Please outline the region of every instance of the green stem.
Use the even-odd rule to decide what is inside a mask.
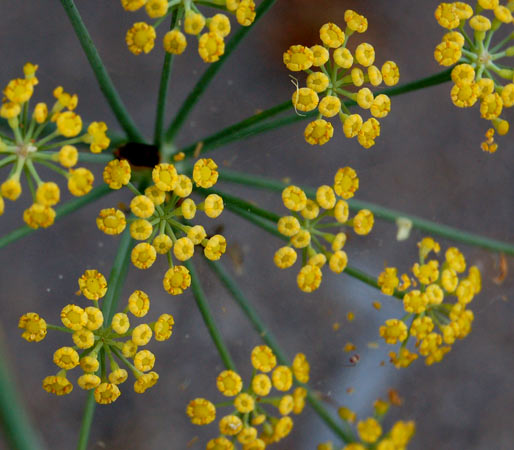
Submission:
[[[17,391],[15,381],[9,370],[7,357],[2,339],[0,342],[0,423],[2,427],[6,441],[13,450],[37,450],[43,447],[37,432],[32,426]]]
[[[354,199],[348,201],[351,210],[369,209],[378,218],[394,222],[400,217],[410,220],[415,228],[459,242],[484,248],[490,250],[504,253],[510,255],[514,255],[514,245],[463,231],[455,228],[440,224],[392,209],[386,208],[376,204]],[[249,175],[233,171],[221,170],[219,176],[221,181],[225,181],[268,190],[277,192],[281,192],[289,184],[278,181],[268,179],[264,177]],[[310,198],[314,198],[316,192],[314,188],[302,187]]]
[[[89,438],[92,423],[95,409],[96,403],[94,396],[94,390],[89,390],[85,406],[81,425],[77,447],[77,450],[86,450]]]
[[[256,331],[263,340],[273,351],[281,364],[290,366],[290,362],[281,348],[273,335],[267,328],[255,309],[243,293],[235,281],[224,268],[220,263],[208,261],[208,264],[229,292],[244,314],[251,323]],[[344,430],[323,406],[307,385],[301,385],[307,389],[308,394],[307,398],[311,406],[330,429],[346,443],[354,441],[350,428],[344,423]]]
[[[103,63],[84,23],[75,5],[73,0],[61,0],[61,3],[67,14],[93,71],[103,94],[110,106],[119,123],[131,140],[144,143],[144,139],[126,109]]]
[[[199,281],[198,275],[191,261],[189,259],[185,264],[191,274],[191,285],[195,301],[210,335],[215,345],[226,368],[230,370],[236,371],[235,365],[231,357],[228,349],[219,330],[218,329],[207,301],[207,299]]]
[[[167,98],[171,71],[174,59],[174,55],[165,51],[164,61],[162,69],[159,89],[154,133],[154,143],[156,146],[160,146],[163,132],[163,124]],[[170,24],[170,31],[174,28],[179,18],[179,13],[175,10],[173,13]]]
[[[312,117],[316,115],[316,111],[311,112],[301,116],[295,114],[290,116],[280,118],[270,122],[255,127],[251,127],[267,119],[291,108],[291,101],[288,100],[269,109],[226,128],[212,135],[206,137],[180,150],[187,155],[193,154],[199,142],[203,143],[202,152],[211,150],[236,140],[241,140],[251,136],[304,120]],[[377,92],[376,95],[383,94],[394,96],[402,94],[443,83],[451,79],[451,68],[437,74],[408,83],[399,86],[387,88]],[[347,107],[357,104],[350,100],[343,103]]]
[[[105,318],[104,325],[106,328],[110,325],[118,303],[123,284],[127,274],[130,260],[130,248],[132,243],[132,239],[128,227],[122,235],[111,271],[109,276],[107,293],[103,301],[102,310]]]
[[[104,196],[112,190],[105,184],[102,185],[98,186],[86,195],[73,200],[57,208],[56,209],[56,220],[69,214],[94,201]],[[36,230],[25,225],[5,235],[0,238],[0,249],[17,240],[35,231]]]
[[[84,162],[101,164],[103,165],[114,159],[112,153],[108,152],[100,154],[95,154],[87,152],[78,152],[79,162]],[[58,152],[52,151],[45,151],[42,153],[35,153],[33,157],[34,160],[41,159],[53,159],[52,156],[58,154]]]
[[[192,110],[212,80],[232,53],[238,46],[241,41],[256,24],[263,15],[269,10],[276,0],[263,0],[256,11],[256,17],[254,23],[248,27],[241,27],[234,35],[226,45],[225,52],[221,57],[219,61],[210,65],[199,80],[182,105],[174,119],[166,131],[164,139],[165,143],[171,143]]]

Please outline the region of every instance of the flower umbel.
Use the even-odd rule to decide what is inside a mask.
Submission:
[[[43,387],[47,392],[64,396],[72,391],[73,385],[67,378],[67,373],[79,365],[83,372],[76,382],[84,390],[94,389],[94,396],[97,403],[106,404],[114,402],[120,395],[119,385],[127,380],[129,371],[135,376],[134,392],[143,393],[157,382],[159,375],[152,370],[155,363],[155,356],[148,350],[138,349],[148,344],[153,336],[158,342],[170,339],[175,319],[169,314],[162,314],[156,321],[132,326],[127,312],[137,317],[144,317],[149,309],[150,301],[147,294],[142,291],[136,291],[130,296],[127,307],[121,312],[114,314],[111,323],[105,323],[104,316],[99,304],[107,291],[107,283],[103,275],[96,270],[86,270],[78,281],[80,292],[94,304],[85,308],[72,304],[66,305],[61,312],[61,320],[64,327],[47,324],[37,313],[27,313],[20,318],[19,327],[24,330],[22,337],[30,342],[38,342],[44,339],[48,329],[71,332],[74,346],[60,348],[54,353],[53,361],[60,369],[56,375],[46,377],[43,381]],[[111,369],[107,375],[107,367]]]
[[[140,242],[133,248],[131,256],[132,263],[139,269],[147,269],[153,265],[158,254],[167,255],[169,265],[169,269],[164,276],[163,288],[172,295],[179,295],[190,286],[191,277],[187,268],[182,265],[174,265],[173,259],[183,262],[189,260],[194,254],[196,246],[202,246],[205,257],[210,260],[218,260],[226,251],[226,239],[220,234],[208,236],[203,226],[185,224],[184,220],[189,221],[195,217],[197,209],[202,211],[210,218],[217,218],[224,209],[223,199],[217,194],[209,194],[202,203],[197,204],[189,197],[193,189],[193,181],[198,187],[210,188],[217,182],[218,176],[217,166],[213,159],[198,159],[193,168],[192,179],[185,175],[179,174],[173,164],[165,163],[154,166],[152,173],[153,184],[142,193],[130,183],[131,171],[129,163],[125,160],[114,160],[108,163],[104,171],[104,180],[112,189],[119,189],[126,185],[135,195],[130,203],[130,208],[135,217],[127,220],[123,211],[113,208],[102,209],[97,219],[97,226],[103,232],[111,235],[120,234],[129,222],[131,236]]]
[[[380,329],[380,334],[388,344],[401,343],[400,350],[390,353],[391,362],[398,368],[409,366],[419,355],[424,356],[427,365],[440,362],[456,340],[465,338],[471,330],[474,314],[466,307],[481,290],[481,277],[479,269],[475,266],[470,267],[466,277],[462,276],[466,269],[466,260],[458,248],[452,247],[445,252],[445,260],[441,263],[435,259],[426,259],[431,252],[440,253],[440,245],[431,238],[424,238],[419,244],[419,262],[412,265],[412,271],[416,280],[411,283],[407,274],[402,275],[402,286],[397,276],[397,269],[389,266],[379,276],[378,283],[385,295],[393,295],[396,289],[405,291],[403,295],[403,305],[406,315],[399,319],[388,319]],[[411,336],[416,339],[415,351],[408,350],[407,345]],[[456,300],[452,303],[448,301],[452,296]]]
[[[344,31],[333,23],[324,24],[320,30],[320,37],[323,45],[315,45],[309,48],[302,45],[293,45],[283,55],[284,65],[293,72],[305,71],[307,75],[307,87],[299,88],[293,93],[292,102],[297,112],[308,112],[318,109],[317,119],[309,123],[304,132],[305,140],[312,145],[323,145],[331,139],[334,131],[331,123],[323,118],[339,117],[345,135],[349,138],[357,137],[361,146],[368,149],[375,144],[375,140],[380,134],[380,124],[377,119],[386,117],[390,113],[391,105],[389,97],[383,93],[375,97],[370,88],[362,86],[367,83],[372,87],[378,86],[383,82],[389,86],[397,84],[399,80],[399,68],[393,61],[385,61],[380,70],[375,64],[375,50],[369,43],[359,44],[353,54],[347,47],[349,37],[355,32],[362,33],[366,31],[368,24],[366,18],[349,9],[345,13],[346,27]],[[370,110],[372,117],[364,121],[360,114],[351,114],[344,103],[345,99],[356,102],[362,109]],[[315,72],[313,68],[320,68]]]
[[[157,27],[168,17],[173,14],[177,20],[175,27],[165,34],[163,40],[164,49],[168,52],[175,55],[182,54],[186,49],[188,42],[185,33],[197,37],[199,55],[207,63],[212,63],[218,61],[225,51],[225,45],[224,38],[230,34],[231,28],[231,23],[226,13],[232,14],[240,25],[247,27],[252,24],[256,16],[254,0],[224,0],[213,2],[208,2],[209,6],[219,9],[224,12],[206,18],[196,4],[205,3],[192,0],[178,0],[174,1],[158,0],[120,0],[124,10],[135,11],[145,6],[145,10],[150,19],[156,19],[152,26],[144,22],[137,22],[127,31],[126,42],[129,49],[133,54],[149,53],[154,47]]]
[[[346,267],[348,258],[346,252],[342,250],[346,242],[346,234],[341,231],[335,233],[326,230],[346,226],[353,227],[356,234],[365,235],[371,231],[374,223],[374,217],[370,210],[364,209],[358,212],[353,218],[349,218],[349,207],[346,200],[353,197],[359,186],[359,180],[355,171],[349,167],[339,168],[334,178],[334,184],[330,186],[326,185],[320,186],[317,190],[315,200],[308,199],[304,191],[296,186],[289,186],[283,190],[282,197],[284,205],[292,211],[292,215],[281,217],[278,222],[278,231],[285,236],[290,238],[290,244],[281,248],[275,253],[274,262],[280,268],[284,269],[293,266],[297,259],[297,249],[302,253],[302,267],[298,274],[297,281],[299,288],[305,292],[312,292],[318,288],[322,280],[322,267],[328,262],[329,269],[336,273],[342,273]],[[333,219],[327,223],[322,219]],[[322,244],[323,240],[330,245]]]
[[[223,416],[219,422],[220,436],[209,441],[206,448],[235,448],[230,439],[241,444],[243,449],[264,449],[268,444],[280,441],[289,434],[293,426],[292,414],[300,414],[304,408],[307,391],[302,387],[297,387],[290,394],[286,393],[292,389],[294,377],[303,384],[309,381],[310,366],[303,354],[297,354],[291,367],[278,364],[271,348],[263,345],[254,348],[251,355],[254,372],[246,388],[239,374],[231,370],[225,370],[218,375],[216,383],[218,389],[225,397],[232,397],[233,401],[216,405],[203,398],[196,398],[189,403],[185,411],[192,423],[198,425],[206,425],[216,420],[217,408],[229,403],[233,405],[234,410],[231,414]],[[272,387],[278,391],[276,396],[269,397]],[[277,410],[270,412],[271,406]]]
[[[454,85],[450,93],[452,101],[459,108],[469,108],[479,102],[481,117],[491,122],[492,128],[488,129],[485,140],[481,146],[483,151],[494,153],[498,147],[493,138],[495,130],[500,136],[509,132],[509,122],[500,117],[504,108],[511,108],[514,104],[514,71],[511,60],[505,59],[514,57],[514,46],[508,46],[513,37],[512,33],[505,39],[493,46],[492,39],[497,30],[513,22],[512,7],[501,5],[499,1],[482,1],[478,0],[475,10],[466,2],[440,3],[435,12],[435,17],[441,26],[449,31],[444,35],[441,43],[437,45],[434,54],[436,61],[443,66],[451,66],[456,64],[451,74]],[[471,30],[470,35],[466,30],[466,23]],[[501,79],[506,80],[505,84],[501,83]]]
[[[79,158],[79,153],[75,145],[88,143],[92,153],[98,153],[107,148],[111,142],[106,135],[107,127],[104,122],[94,122],[89,125],[87,132],[83,133],[83,125],[81,117],[74,111],[78,102],[78,95],[66,93],[59,85],[53,93],[56,100],[50,110],[46,103],[37,103],[31,115],[29,111],[29,104],[38,81],[35,75],[38,66],[27,62],[24,67],[25,78],[17,78],[10,81],[3,91],[4,96],[0,116],[6,119],[13,133],[12,137],[0,136],[0,167],[12,165],[12,169],[7,179],[0,186],[0,216],[3,212],[3,197],[15,202],[21,194],[22,188],[20,180],[23,172],[32,195],[33,204],[23,212],[23,220],[32,228],[46,228],[53,225],[56,213],[53,208],[60,200],[60,188],[54,181],[42,181],[36,168],[39,165],[50,169],[67,179],[69,192],[76,196],[83,196],[91,190],[94,179],[93,174],[86,168],[74,168]],[[61,148],[57,153],[54,148]],[[61,136],[67,139],[58,140]],[[64,169],[60,168],[58,162]]]

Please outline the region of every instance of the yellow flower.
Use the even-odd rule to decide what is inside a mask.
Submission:
[[[82,120],[80,116],[70,110],[65,112],[59,113],[56,123],[59,133],[68,138],[76,136],[81,132],[82,128]]]
[[[253,397],[247,393],[241,393],[235,398],[234,403],[234,405],[238,412],[243,413],[248,413],[254,410],[255,405],[255,401]]]
[[[282,391],[287,391],[291,388],[293,381],[293,374],[290,368],[282,365],[283,366],[278,366],[273,370],[272,377],[272,381],[273,385],[277,390]]]
[[[151,339],[152,335],[152,330],[148,324],[141,324],[136,326],[132,332],[131,338],[134,343],[139,346],[143,346],[148,344]]]
[[[127,31],[125,40],[129,50],[134,54],[139,56],[142,52],[149,53],[153,49],[156,36],[156,33],[154,27],[144,22],[137,22]]]
[[[484,32],[490,30],[492,25],[490,20],[486,17],[482,15],[474,15],[469,21],[469,23],[470,27],[476,31],[480,32]]]
[[[323,66],[329,59],[330,55],[328,50],[324,47],[320,45],[315,45],[311,47],[310,48],[313,53],[314,58],[313,61],[313,65],[317,67]]]
[[[334,189],[335,193],[345,199],[352,198],[359,187],[359,179],[355,170],[350,167],[339,168],[334,177]]]
[[[59,367],[66,370],[70,370],[79,365],[79,356],[77,352],[73,348],[69,347],[62,347],[56,351],[53,356],[53,362]]]
[[[376,66],[372,65],[368,67],[368,76],[370,83],[374,86],[378,86],[382,83],[383,79],[381,71]]]
[[[347,265],[348,259],[347,255],[344,251],[340,250],[338,251],[337,251],[330,257],[329,262],[329,266],[332,271],[336,273],[340,273],[343,272]]]
[[[209,450],[234,450],[234,446],[232,442],[223,436],[219,436],[219,437],[210,440],[207,444],[206,449]]]
[[[430,333],[431,333],[434,327],[434,323],[430,317],[426,316],[422,318],[419,317],[414,320],[411,325],[410,330],[411,335],[419,340],[423,339]]]
[[[96,220],[97,227],[106,234],[111,235],[116,235],[121,233],[125,229],[126,225],[126,221],[124,213],[122,211],[112,208],[102,209],[99,214]]]
[[[194,164],[193,175],[193,179],[198,187],[209,188],[215,185],[217,181],[218,177],[217,164],[211,159],[200,159]]]
[[[100,309],[92,306],[84,308],[88,318],[86,325],[87,329],[93,331],[99,329],[103,324],[103,314]]]
[[[172,334],[174,322],[174,318],[169,314],[162,314],[154,324],[154,334],[155,340],[159,341],[163,341],[169,339]]]
[[[243,424],[241,420],[238,416],[232,415],[227,415],[222,418],[219,423],[219,428],[221,433],[227,435],[234,436],[238,434],[243,428]]]
[[[46,321],[36,313],[29,312],[23,315],[20,319],[18,324],[18,328],[23,329],[22,337],[29,342],[39,342],[45,338],[47,331]]]
[[[155,206],[151,199],[143,195],[138,195],[131,200],[130,207],[131,210],[137,217],[145,219],[150,217],[154,214],[155,210]]]
[[[285,207],[291,210],[296,212],[300,211],[305,208],[307,202],[307,198],[305,192],[297,186],[292,185],[285,188],[282,193],[282,199]]]
[[[434,53],[434,57],[437,62],[441,65],[446,66],[450,66],[454,64],[461,58],[462,52],[461,47],[456,43],[452,41],[446,41],[442,42],[436,46]]]
[[[237,438],[238,442],[242,443],[243,444],[247,444],[254,445],[255,441],[256,441],[258,432],[256,428],[247,426],[238,434]],[[244,448],[246,449],[246,447],[242,447]]]
[[[72,338],[74,342],[77,347],[83,349],[87,349],[93,346],[95,342],[95,336],[90,330],[84,329],[73,332]]]
[[[72,195],[78,196],[82,196],[87,194],[91,190],[94,181],[94,177],[92,173],[87,169],[83,168],[79,168],[70,170],[70,176],[68,180],[68,188]]]
[[[110,373],[108,378],[110,382],[110,383],[118,385],[123,383],[127,380],[128,376],[128,372],[124,369],[120,369],[118,368]]]
[[[36,104],[34,108],[33,117],[35,121],[39,124],[41,124],[45,122],[48,116],[48,108],[46,104],[41,102],[41,103]]]
[[[216,383],[218,389],[223,395],[231,397],[235,396],[240,393],[243,386],[242,380],[240,376],[235,372],[231,370],[225,370],[219,374],[217,378]]]
[[[371,211],[367,210],[368,209],[363,209],[358,212],[356,216],[352,219],[353,221],[353,227],[356,234],[363,235],[369,234],[373,226],[374,222],[374,217]]]
[[[60,150],[58,154],[58,161],[63,167],[70,168],[76,165],[78,161],[78,152],[75,146],[69,145],[64,145]]]
[[[95,401],[100,404],[109,404],[114,402],[120,395],[120,391],[116,384],[114,384],[103,382],[97,387],[95,389],[94,393]]]
[[[205,425],[210,423],[214,421],[216,417],[216,409],[214,405],[209,401],[205,399],[201,398],[197,398],[189,402],[186,410],[186,414],[190,417],[193,424],[200,425]]]
[[[268,375],[264,374],[258,374],[253,377],[251,384],[252,389],[258,396],[263,397],[267,396],[271,390],[272,386],[272,382]]]
[[[87,324],[88,320],[88,315],[81,307],[71,304],[65,306],[62,310],[60,315],[62,323],[65,327],[75,331],[79,330]]]
[[[42,385],[44,390],[48,392],[59,396],[62,395],[66,395],[70,393],[73,389],[73,385],[67,380],[65,376],[48,376],[43,380]]]
[[[389,113],[391,109],[391,102],[388,96],[384,94],[379,94],[373,101],[370,110],[372,115],[375,117],[380,118],[386,117]]]
[[[319,110],[322,115],[326,117],[333,117],[337,115],[340,111],[341,107],[341,102],[338,97],[334,96],[325,96],[319,104]]]
[[[174,190],[174,194],[182,198],[188,197],[191,194],[193,187],[191,179],[185,175],[180,174],[182,175],[178,175],[177,184]]]
[[[176,258],[181,261],[185,261],[189,259],[193,256],[194,252],[194,245],[192,241],[187,237],[183,237],[178,239],[175,243],[173,247],[173,251]]]
[[[165,234],[161,234],[161,235],[156,236],[153,241],[152,244],[156,250],[157,253],[162,254],[166,254],[171,249],[173,244],[172,240],[169,236]]]
[[[294,92],[292,96],[292,103],[296,110],[306,112],[314,110],[318,106],[319,98],[317,94],[313,89],[306,87],[307,88],[302,88]]]
[[[145,189],[144,193],[147,197],[151,199],[155,206],[162,205],[160,204],[164,203],[166,197],[166,193],[158,188],[154,185],[150,186]]]
[[[104,182],[108,184],[111,189],[120,189],[122,186],[127,185],[130,180],[131,176],[131,170],[130,165],[127,160],[122,160],[114,159],[108,163],[104,169],[103,174],[103,178]]]
[[[17,104],[21,104],[27,102],[31,97],[33,93],[33,85],[30,80],[22,79],[17,78],[10,81],[6,87],[3,92],[5,96],[9,101]]]
[[[399,69],[396,63],[392,61],[386,61],[382,66],[381,71],[384,83],[388,86],[396,85],[399,81],[400,77]]]
[[[23,218],[29,227],[36,229],[39,227],[46,228],[52,225],[54,221],[56,214],[54,210],[51,207],[35,203],[23,212]]]
[[[460,23],[460,19],[458,11],[454,3],[442,3],[438,5],[435,11],[435,17],[438,22],[441,26],[450,30],[458,27]]]
[[[393,267],[386,267],[384,271],[379,275],[377,283],[381,290],[385,295],[392,295],[399,284],[399,280],[397,276],[397,269]]]
[[[410,313],[419,314],[425,311],[428,304],[428,298],[426,293],[422,293],[418,290],[414,290],[405,294],[403,301],[404,308],[406,312]]]
[[[313,65],[314,61],[314,55],[311,49],[307,47],[300,45],[292,45],[283,55],[283,61],[287,68],[292,71],[301,71],[309,69]]]
[[[203,34],[199,39],[198,52],[200,56],[205,62],[210,63],[218,61],[220,56],[224,54],[225,50],[225,44],[222,36],[215,32],[211,31]]]
[[[256,346],[252,351],[251,356],[251,361],[254,368],[263,372],[269,372],[275,367],[277,362],[274,354],[271,348],[265,345]]]
[[[314,72],[309,74],[306,81],[307,87],[311,89],[317,93],[321,93],[326,90],[330,82],[328,76],[321,72]]]
[[[148,295],[144,292],[140,290],[135,290],[130,296],[128,302],[128,306],[129,310],[134,316],[139,317],[144,317],[148,313],[150,305],[150,301]]]
[[[45,182],[38,186],[36,193],[36,199],[39,204],[46,206],[52,206],[58,203],[60,198],[60,192],[59,188],[57,184],[53,182]]]
[[[148,0],[145,6],[145,10],[150,18],[159,18],[165,16],[168,11],[168,0]]]
[[[250,26],[255,19],[256,15],[255,8],[255,4],[253,0],[242,0],[239,5],[236,11],[236,18],[239,24],[243,26]]]
[[[325,45],[331,48],[337,48],[342,46],[345,40],[345,35],[343,31],[339,27],[333,23],[326,23],[321,27],[320,32],[320,38]]]
[[[90,149],[92,153],[99,153],[109,147],[110,141],[106,134],[107,128],[106,124],[103,122],[92,122],[89,126],[87,131],[87,135],[84,136],[84,141],[90,143]]]
[[[196,13],[190,10],[186,12],[184,23],[184,31],[189,34],[197,35],[201,32],[205,25],[205,19],[202,14]]]
[[[155,261],[156,257],[156,251],[154,247],[150,244],[146,243],[138,243],[133,249],[131,253],[131,261],[133,262],[134,266],[140,269],[146,269],[152,266]]]
[[[225,253],[227,245],[225,238],[221,235],[214,235],[208,240],[206,245],[204,249],[204,254],[208,259],[213,261],[217,260]]]
[[[157,373],[152,371],[137,378],[136,382],[134,384],[134,391],[137,393],[144,393],[148,389],[152,387],[158,382],[159,376]]]
[[[190,286],[191,282],[191,277],[189,271],[186,267],[182,266],[174,266],[167,271],[164,277],[163,282],[163,286],[166,291],[172,295],[177,295],[182,293],[186,289]]]
[[[101,383],[101,379],[99,376],[92,374],[84,374],[78,378],[77,382],[79,386],[80,387],[85,390],[90,390],[95,388]]]
[[[139,9],[144,6],[147,0],[121,0],[122,7],[126,10],[129,11],[135,11]]]
[[[222,37],[226,37],[230,34],[231,28],[230,22],[228,18],[225,14],[217,14],[210,18],[209,27],[210,32],[216,32],[222,36]]]
[[[362,43],[357,46],[355,53],[355,58],[357,59],[358,63],[365,67],[372,65],[375,59],[375,52],[373,46],[367,43]]]
[[[367,19],[363,16],[358,14],[354,11],[350,10],[346,10],[344,15],[344,19],[349,29],[356,32],[361,33],[366,32],[368,25]]]
[[[144,240],[148,239],[151,235],[153,230],[151,223],[144,219],[138,219],[131,223],[130,228],[130,233],[132,237],[137,240]]]
[[[323,145],[331,139],[333,135],[333,127],[331,123],[326,121],[322,119],[318,119],[308,124],[304,132],[306,142],[312,145]]]
[[[293,360],[292,369],[295,377],[299,382],[303,383],[307,383],[309,380],[310,365],[306,358],[306,356],[302,353],[298,353]]]
[[[126,313],[120,312],[119,312],[113,315],[111,326],[112,328],[117,334],[122,335],[126,333],[130,327],[130,322],[128,317]]]
[[[7,103],[3,103],[0,110],[0,117],[2,117],[5,119],[12,119],[16,117],[20,114],[21,110],[21,106],[17,103],[9,102]]]
[[[382,429],[379,423],[375,418],[369,418],[364,421],[358,422],[357,427],[358,432],[359,436],[363,441],[369,443],[375,443],[382,433]]]
[[[297,283],[300,289],[306,292],[311,292],[317,289],[321,283],[322,277],[322,273],[320,267],[309,265],[302,267],[302,268],[298,274],[297,279]]]
[[[351,138],[357,136],[362,126],[363,122],[362,117],[358,114],[353,114],[346,117],[343,124],[343,131],[346,137]]]
[[[84,372],[89,373],[95,372],[98,370],[99,366],[99,361],[94,357],[88,355],[81,358],[79,363],[81,368]]]
[[[163,39],[163,46],[165,50],[169,53],[178,55],[183,53],[187,46],[187,41],[185,35],[179,30],[175,29],[167,32]]]
[[[223,198],[216,194],[210,194],[205,198],[204,207],[204,211],[206,215],[210,218],[215,218],[219,216],[223,211],[224,207]],[[186,215],[183,216],[187,219]],[[183,210],[184,212],[184,205]]]
[[[311,234],[307,231],[302,229],[291,238],[291,243],[294,247],[299,248],[304,248],[309,246],[311,241]]]
[[[178,175],[176,170],[173,164],[165,163],[157,164],[152,171],[152,178],[154,182],[156,187],[162,191],[168,192],[171,191],[175,188],[178,181]]]
[[[134,366],[139,370],[145,372],[150,370],[154,367],[155,361],[155,355],[148,350],[140,350],[134,357]]]
[[[340,47],[334,51],[333,55],[334,61],[338,66],[345,69],[349,69],[353,64],[354,60],[353,56],[349,50],[345,47]]]
[[[104,276],[96,270],[86,270],[83,275],[79,278],[78,282],[80,290],[85,297],[91,300],[98,300],[106,295],[107,289],[107,282]]]
[[[452,87],[450,95],[453,103],[458,107],[463,108],[470,107],[474,105],[478,99],[478,95],[479,89],[477,83],[471,82],[473,83],[463,84],[459,85],[457,84]]]
[[[385,326],[381,326],[379,329],[380,336],[384,338],[385,342],[388,344],[395,344],[399,341],[401,342],[408,338],[407,328],[404,322],[397,319],[390,319],[385,321]]]
[[[451,76],[454,83],[460,86],[472,83],[475,79],[475,69],[471,65],[467,64],[459,64],[454,67],[451,73]]]

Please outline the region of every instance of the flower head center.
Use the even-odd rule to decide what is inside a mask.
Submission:
[[[24,143],[18,145],[16,151],[17,155],[21,158],[27,158],[30,154],[36,152],[38,148],[31,143]]]

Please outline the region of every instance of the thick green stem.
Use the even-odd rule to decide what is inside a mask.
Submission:
[[[272,334],[237,284],[220,263],[208,261],[208,264],[232,296],[235,301],[261,338],[272,349],[280,363],[289,366],[290,362]],[[343,423],[344,427],[341,427],[306,385],[301,385],[308,390],[308,401],[313,408],[330,429],[346,443],[354,441],[351,431],[347,425]]]
[[[144,138],[139,131],[126,109],[97,51],[76,7],[73,0],[61,0],[61,3],[67,14],[84,51],[98,82],[100,88],[118,121],[131,141],[144,142]]]
[[[163,132],[163,124],[166,106],[171,71],[174,59],[174,55],[165,51],[164,60],[161,75],[159,90],[158,95],[156,116],[154,132],[154,143],[156,146],[160,146]],[[170,24],[170,30],[174,28],[177,22],[178,14],[176,9],[172,16]]]
[[[7,357],[2,339],[0,342],[0,421],[6,441],[13,450],[35,450],[42,449],[43,447],[38,434],[31,424],[28,415],[22,406],[23,404],[19,396],[16,388],[16,384],[9,370]]]
[[[77,445],[77,450],[86,450],[89,438],[92,423],[95,409],[96,403],[94,396],[94,390],[89,390],[85,406],[80,430],[79,439]]]
[[[228,349],[218,328],[208,304],[207,299],[199,281],[198,275],[191,261],[187,261],[185,264],[191,275],[191,285],[193,294],[198,308],[210,335],[215,345],[226,368],[230,370],[236,371],[235,365],[231,357]]]
[[[109,326],[111,322],[117,306],[122,288],[127,274],[130,260],[130,251],[132,240],[128,227],[123,233],[120,240],[116,256],[109,276],[107,293],[104,299],[103,298],[102,310],[105,320],[104,321],[104,326]]]
[[[206,137],[180,150],[187,155],[193,154],[195,150],[200,142],[203,144],[202,152],[208,151],[237,140],[241,140],[254,135],[265,132],[312,117],[316,115],[316,111],[311,112],[300,116],[296,114],[284,117],[262,124],[263,121],[282,112],[289,110],[292,106],[291,101],[288,100],[269,109],[226,128],[212,135]],[[398,86],[384,89],[375,93],[376,95],[383,94],[394,96],[443,83],[451,79],[451,68],[431,76]],[[347,107],[355,105],[354,101],[349,100],[343,103]]]
[[[164,141],[167,143],[171,143],[192,110],[214,77],[242,40],[255,25],[264,14],[269,10],[276,0],[263,0],[256,11],[256,17],[254,23],[248,27],[241,27],[234,35],[226,45],[225,52],[221,57],[219,61],[210,65],[199,80],[182,105],[174,119],[166,131]]]
[[[86,195],[73,200],[57,208],[56,209],[56,220],[57,220],[69,214],[94,201],[104,196],[112,190],[105,184],[102,184],[94,189]],[[27,226],[23,226],[7,234],[0,238],[0,249],[17,240],[37,230]]]
[[[399,218],[406,218],[412,222],[413,227],[423,231],[429,233],[470,245],[481,247],[490,250],[500,252],[510,255],[514,255],[514,245],[460,230],[455,228],[440,224],[395,210],[372,203],[354,199],[348,201],[351,210],[369,209],[378,218],[394,222]],[[225,181],[268,190],[276,192],[281,192],[288,184],[276,180],[272,180],[257,176],[249,175],[233,171],[222,170],[220,173],[220,181]],[[306,187],[302,187],[310,198],[315,198],[315,188]]]

